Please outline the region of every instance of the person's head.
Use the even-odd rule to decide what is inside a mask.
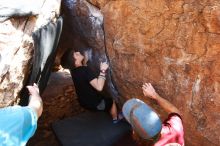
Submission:
[[[76,51],[78,52],[73,52],[73,59],[75,66],[77,62],[78,63],[82,63],[84,58],[84,55],[80,53],[82,52],[80,52]]]
[[[122,109],[124,115],[126,119],[131,125],[134,131],[143,139],[148,140],[152,140],[154,141],[159,137],[162,126],[161,121],[159,117],[154,111],[154,110],[141,100],[134,98],[132,98],[125,102]]]
[[[86,65],[86,64],[88,60],[86,56],[84,51],[78,50],[73,50],[71,54],[72,54],[73,64],[74,68],[75,67]]]

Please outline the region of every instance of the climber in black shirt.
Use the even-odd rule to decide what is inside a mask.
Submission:
[[[87,109],[92,110],[109,111],[113,119],[113,123],[117,123],[119,121],[123,118],[122,114],[118,114],[117,112],[117,108],[116,104],[114,100],[110,98],[106,98],[102,96],[99,92],[103,90],[104,85],[106,78],[106,70],[108,69],[109,65],[105,62],[100,63],[100,72],[97,78],[90,68],[86,66],[85,55],[83,55],[85,54],[78,51],[76,52],[72,52],[73,66],[72,70],[71,68],[70,70],[71,74],[80,105]]]

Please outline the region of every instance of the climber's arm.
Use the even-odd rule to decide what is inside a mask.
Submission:
[[[106,77],[106,71],[108,68],[109,67],[107,63],[105,62],[103,63],[101,63],[100,66],[100,73],[98,77],[90,81],[90,84],[98,91],[102,91],[105,83]]]
[[[161,97],[155,90],[151,84],[152,83],[144,83],[142,87],[144,95],[149,97],[157,101],[157,102],[166,112],[170,114],[171,113],[176,113],[180,115],[180,111],[175,107],[177,106],[175,106],[167,100]]]

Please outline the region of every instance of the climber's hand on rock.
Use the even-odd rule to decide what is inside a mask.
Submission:
[[[149,97],[153,99],[156,99],[157,95],[158,95],[155,90],[151,84],[152,83],[144,83],[142,87],[143,93],[144,95]]]
[[[101,62],[100,65],[100,70],[102,71],[106,71],[109,67],[110,66],[106,63],[108,62]]]

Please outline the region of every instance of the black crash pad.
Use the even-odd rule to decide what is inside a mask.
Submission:
[[[54,122],[52,125],[53,130],[59,141],[63,146],[111,146],[127,133],[131,131],[131,128],[129,124],[125,121],[121,121],[115,124],[112,123],[112,119],[110,115],[108,113],[102,112],[85,112],[77,116],[58,121]]]

